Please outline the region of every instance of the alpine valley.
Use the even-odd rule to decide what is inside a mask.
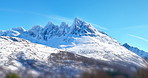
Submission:
[[[135,72],[140,68],[147,68],[147,62],[140,56],[131,51],[124,47],[129,46],[127,45],[122,46],[118,41],[109,36],[105,33],[95,28],[90,24],[78,18],[76,18],[71,26],[67,24],[63,21],[60,26],[54,25],[53,23],[49,22],[45,27],[37,25],[33,27],[29,30],[25,30],[25,29],[21,27],[13,28],[9,30],[1,30],[0,33],[0,69],[1,67],[0,77],[5,77],[7,73],[13,72],[17,73],[24,78],[31,78],[27,76],[31,76],[33,78],[61,78],[62,74],[69,78],[79,78],[80,73],[82,73],[91,69],[96,69],[109,71],[112,70],[120,70],[120,71],[128,73]]]

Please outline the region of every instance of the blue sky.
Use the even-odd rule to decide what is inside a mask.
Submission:
[[[118,40],[121,44],[125,43],[129,43],[130,45],[135,46],[139,48],[148,52],[148,4],[148,0],[0,0],[0,29],[3,30],[9,29],[15,27],[23,27],[26,29],[28,29],[35,25],[40,25],[45,26],[49,20],[56,24],[60,24],[60,22],[64,21],[70,24],[71,24],[74,18],[78,17],[86,21],[91,23],[98,29],[105,32],[112,37]]]

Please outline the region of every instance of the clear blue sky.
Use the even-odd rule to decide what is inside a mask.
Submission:
[[[118,40],[122,44],[126,42],[133,46],[135,46],[146,51],[148,51],[148,0],[0,0],[0,29],[4,30],[9,29],[15,27],[20,27],[20,26],[25,28],[28,29],[37,24],[42,25],[42,26],[46,25],[48,21],[51,21],[57,24],[60,24],[60,22],[64,21],[69,23],[70,24],[75,17],[78,17],[86,21],[91,23],[97,28],[102,31],[106,32],[108,34],[112,37]]]

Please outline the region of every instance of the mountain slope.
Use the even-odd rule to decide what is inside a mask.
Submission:
[[[63,75],[69,78],[81,78],[80,75],[81,74],[84,72],[89,71],[92,69],[106,70],[107,68],[107,71],[119,70],[128,74],[135,72],[135,69],[132,68],[136,66],[137,65],[132,65],[127,62],[118,61],[118,63],[115,62],[111,63],[110,62],[106,62],[96,59],[85,57],[80,55],[74,54],[70,52],[63,51],[53,48],[38,44],[35,44],[23,39],[18,38],[14,37],[1,36],[0,39],[0,63],[1,61],[0,68],[0,76],[1,78],[5,78],[5,75],[8,73],[16,73],[22,77],[20,78],[61,78]],[[142,65],[146,65],[145,64],[143,61],[139,60],[139,64],[141,62]],[[119,63],[122,63],[122,65],[120,64]],[[123,66],[126,65],[128,66]]]
[[[148,52],[146,52],[137,48],[138,47],[133,47],[126,43],[122,45],[127,48],[129,50],[133,52],[142,57],[146,59],[148,59]]]
[[[24,73],[21,71],[28,71],[28,75],[29,73],[31,74],[35,74],[35,75],[39,73],[29,66],[31,66],[31,63],[35,63],[33,62],[38,61],[34,67],[38,67],[36,66],[43,63],[41,62],[44,62],[46,67],[46,63],[48,63],[48,57],[49,57],[51,53],[55,53],[59,52],[59,50],[45,46],[37,44],[34,44],[28,41],[21,39],[13,37],[7,37],[1,36],[0,39],[0,59],[1,57],[0,62],[1,62],[0,67],[4,69],[2,70],[16,72],[20,72]],[[5,71],[5,73],[3,75],[7,73]],[[40,69],[39,67],[38,69]]]
[[[22,28],[13,28],[9,30],[3,31],[1,31],[0,35],[2,36],[6,36],[17,37],[25,39],[31,41],[31,42],[46,45],[55,48],[62,49],[60,50],[66,51],[83,56],[90,58],[91,58],[104,61],[110,63],[114,63],[118,64],[122,66],[128,67],[130,64],[130,66],[135,67],[133,66],[140,67],[146,67],[144,60],[140,57],[134,53],[130,51],[124,47],[116,40],[112,38],[105,33],[98,30],[93,27],[93,26],[86,22],[81,20],[81,19],[76,18],[74,21],[74,23],[70,26],[65,23],[63,23],[59,26],[57,26],[50,22],[44,27],[40,26],[35,26],[29,30],[27,31]],[[124,63],[128,63],[129,65],[124,65]]]
[[[53,48],[37,44],[32,43],[26,40],[20,39],[21,38],[11,37],[1,36],[0,39],[0,70],[0,76],[1,78],[5,78],[5,75],[8,73],[16,73],[22,77],[20,78],[61,78],[61,76],[65,75],[68,77],[74,77],[78,74],[82,73],[82,71],[90,70],[92,68],[98,67],[101,65],[99,61],[85,57],[73,54],[69,52],[60,51],[60,50]],[[105,67],[105,63],[103,66]],[[98,64],[95,64],[96,63]],[[92,65],[94,66],[91,66]]]

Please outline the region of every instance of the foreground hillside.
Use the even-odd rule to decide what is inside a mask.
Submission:
[[[107,72],[114,71],[119,71],[123,73],[125,73],[129,75],[133,74],[137,71],[136,70],[140,69],[139,65],[132,65],[122,61],[118,61],[116,64],[115,62],[107,62],[97,59],[90,58],[83,56],[71,53],[72,52],[67,52],[41,45],[32,43],[26,40],[14,37],[1,36],[0,39],[0,58],[1,65],[0,63],[1,72],[0,77],[5,78],[6,75],[10,73],[15,73],[22,78],[31,78],[29,77],[38,78],[60,78],[64,76],[65,77],[71,78],[74,77],[81,78],[81,74],[82,74],[85,72],[90,72],[90,70],[109,71]],[[141,61],[142,65],[146,65],[147,64],[143,61]],[[138,69],[134,69],[134,67],[138,67]],[[120,64],[117,63],[121,63],[122,63],[122,65]]]
[[[8,73],[16,73],[22,77],[24,78],[33,77],[38,78],[36,77],[49,78],[59,78],[64,75],[65,75],[68,77],[74,77],[81,74],[82,72],[87,71],[91,69],[96,69],[101,66],[100,70],[103,70],[104,67],[111,68],[115,68],[119,69],[119,67],[114,67],[113,64],[108,64],[104,62],[97,60],[74,54],[69,52],[59,51],[61,50],[56,49],[41,45],[32,43],[26,40],[14,37],[10,37],[2,36],[0,38],[0,58],[1,65],[0,63],[1,72],[0,76],[4,78]]]
[[[59,78],[64,77],[73,78],[82,78],[83,74],[88,74],[86,73],[91,72],[94,70],[98,70],[102,72],[104,71],[109,72],[114,72],[120,75],[120,74],[126,77],[134,76],[133,75],[135,72],[136,74],[136,71],[144,67],[137,65],[128,64],[128,62],[119,61],[115,62],[107,62],[97,59],[87,57],[71,53],[72,52],[67,52],[41,45],[32,43],[26,40],[14,37],[1,36],[0,39],[0,63],[1,61],[0,68],[0,77],[3,78],[9,74],[11,73],[15,73],[22,78]],[[146,66],[146,64],[143,59],[143,61],[141,61],[141,64]],[[136,68],[136,69],[134,68],[135,66]],[[121,73],[118,72],[123,72]]]

